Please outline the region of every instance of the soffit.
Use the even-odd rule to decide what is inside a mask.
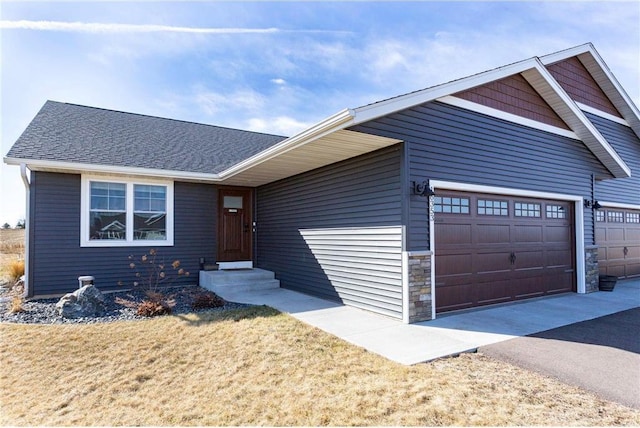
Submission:
[[[222,184],[242,186],[259,186],[344,160],[399,143],[401,140],[391,138],[376,136],[348,130],[339,130],[318,138],[273,157],[254,164],[248,168],[223,178]]]

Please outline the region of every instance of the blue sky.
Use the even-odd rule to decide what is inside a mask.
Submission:
[[[640,1],[617,2],[365,2],[204,2],[55,2],[7,1],[0,3],[0,39],[1,155],[6,153],[47,99],[290,136],[339,111],[441,83],[528,58],[542,55],[591,41],[634,102],[640,104]],[[17,167],[0,165],[0,222],[13,224],[25,214],[24,190]]]

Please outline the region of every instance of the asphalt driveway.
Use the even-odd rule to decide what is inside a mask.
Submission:
[[[635,408],[640,410],[640,308],[635,308],[610,315],[549,330],[481,347],[477,350],[488,355],[540,373],[554,377],[568,384],[574,385],[590,391],[603,398]]]

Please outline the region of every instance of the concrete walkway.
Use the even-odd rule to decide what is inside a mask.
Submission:
[[[436,320],[408,325],[394,319],[355,308],[342,305],[282,288],[253,291],[237,291],[229,290],[220,295],[227,300],[237,302],[268,305],[311,325],[398,363],[411,365],[465,352],[475,351],[479,347],[607,315],[640,306],[640,280],[619,281],[613,292],[597,292],[589,294],[570,293],[557,296],[536,299],[493,307],[440,316]]]

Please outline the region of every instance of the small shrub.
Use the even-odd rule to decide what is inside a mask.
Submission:
[[[195,295],[195,296],[191,305],[193,310],[221,307],[225,305],[225,301],[214,293],[201,292]]]
[[[8,309],[8,313],[12,314],[22,312],[25,310],[23,306],[24,304],[24,284],[22,280],[18,280],[15,284],[11,289],[10,293],[11,299],[10,304]]]
[[[146,298],[140,302],[134,300],[133,296],[129,299],[118,297],[116,297],[115,302],[128,308],[136,310],[136,314],[140,316],[151,317],[160,315],[171,314],[172,310],[176,303],[173,296],[166,296],[160,292],[145,291]]]
[[[7,271],[9,276],[10,282],[14,283],[20,279],[20,277],[24,275],[25,271],[25,267],[24,260],[13,260],[8,264]]]
[[[130,269],[134,271],[134,279],[132,283],[133,287],[143,290],[148,298],[140,302],[133,302],[121,299],[115,301],[120,304],[130,307],[135,306],[138,315],[145,316],[154,316],[166,314],[170,314],[176,301],[160,292],[161,287],[166,287],[175,279],[172,275],[172,271],[177,276],[189,276],[189,272],[180,267],[180,260],[175,260],[169,265],[159,258],[157,250],[151,248],[149,252],[138,257],[131,255],[128,257]],[[119,281],[117,285],[123,285],[123,281]]]
[[[175,279],[168,268],[171,268],[176,276],[190,276],[189,272],[180,267],[181,263],[179,260],[174,260],[171,264],[167,264],[158,258],[158,253],[156,249],[151,249],[146,253],[139,257],[132,255],[128,255],[129,266],[134,272],[134,279],[132,282],[133,288],[139,288],[147,292],[158,292],[161,287],[169,285]],[[123,285],[123,281],[119,281],[117,285]]]
[[[144,300],[138,305],[136,313],[140,316],[151,317],[162,315],[171,314],[172,308],[164,302],[160,302],[149,300]]]

